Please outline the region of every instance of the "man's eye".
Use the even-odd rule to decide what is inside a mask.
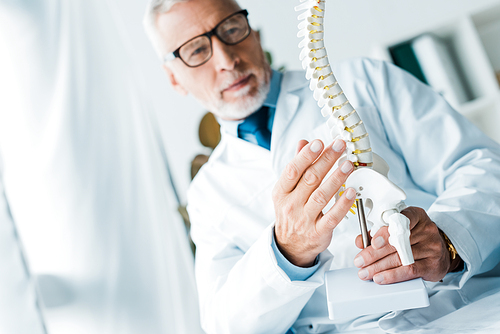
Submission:
[[[241,30],[237,27],[233,27],[233,28],[226,30],[225,35],[227,36],[231,36],[237,34]]]
[[[204,47],[200,47],[196,49],[191,53],[191,57],[194,57],[199,55],[202,54],[206,53],[207,47],[203,46]]]

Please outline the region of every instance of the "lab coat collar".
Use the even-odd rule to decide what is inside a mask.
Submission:
[[[309,84],[308,83],[304,76],[303,72],[287,72],[283,74],[283,78],[281,82],[281,93],[278,98],[272,132],[271,143],[272,165],[274,171],[279,172],[281,169],[282,161],[290,157],[290,150],[295,151],[295,144],[290,143],[287,145],[282,145],[283,134],[296,113],[300,103],[300,91]],[[293,158],[293,151],[291,154]]]
[[[223,132],[220,144],[216,149],[217,152],[224,152],[224,156],[219,156],[218,158],[236,167],[243,167],[247,168],[251,167],[256,168],[262,168],[261,163],[270,167],[269,161],[270,159],[270,151],[264,148],[246,141],[227,133]],[[225,149],[221,146],[225,145]]]
[[[274,70],[272,72],[270,84],[270,90],[262,106],[266,106],[270,108],[276,108],[277,101],[280,93],[281,87],[281,85],[282,73]]]
[[[292,120],[295,116],[299,107],[304,94],[310,94],[309,89],[305,89],[309,83],[305,78],[303,72],[287,72],[282,75],[280,93],[277,101],[271,140],[271,150],[269,151],[259,146],[245,141],[231,134],[227,131],[221,131],[223,139],[220,143],[225,142],[228,146],[227,156],[225,158],[234,163],[237,161],[247,163],[252,159],[259,158],[270,160],[271,166],[276,175],[279,175],[284,166],[295,154],[296,143],[282,143],[285,139],[283,135]]]

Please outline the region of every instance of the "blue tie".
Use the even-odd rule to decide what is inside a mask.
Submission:
[[[270,151],[270,147],[271,133],[268,128],[269,107],[263,106],[262,108],[252,114],[243,121],[238,127],[238,137],[248,141],[249,136],[254,136],[256,140],[258,145]]]

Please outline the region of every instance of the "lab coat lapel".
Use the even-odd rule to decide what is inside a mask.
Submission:
[[[243,250],[247,251],[266,227],[274,221],[274,208],[271,196],[271,192],[276,180],[271,169],[271,155],[269,151],[259,146],[227,134],[224,141],[226,146],[226,158],[230,169],[222,171],[225,181],[221,186],[224,192],[223,196],[230,196],[230,205],[222,209],[223,216],[218,227]],[[245,226],[244,230],[240,226]]]
[[[227,147],[227,157],[228,161],[232,164],[239,165],[243,164],[243,165],[247,166],[255,164],[260,165],[255,167],[262,167],[269,166],[270,152],[266,149],[255,144],[246,141],[228,134],[223,134]]]
[[[274,171],[277,172],[281,171],[282,167],[281,166],[284,159],[288,161],[290,156],[293,156],[295,148],[295,144],[283,143],[285,139],[284,133],[285,133],[291,121],[296,114],[301,101],[300,94],[297,92],[307,84],[303,76],[297,77],[296,72],[288,72],[283,75],[281,89],[277,104],[272,132],[271,144],[272,166]]]

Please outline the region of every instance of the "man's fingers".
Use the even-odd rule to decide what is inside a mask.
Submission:
[[[300,140],[297,145],[296,156],[309,142],[307,140]]]
[[[289,164],[285,168],[274,188],[274,195],[290,193],[296,186],[298,182],[301,178],[304,172],[319,156],[324,146],[321,140],[314,140],[301,149],[301,150]]]
[[[355,190],[352,188],[348,188],[336,202],[332,208],[323,216],[316,226],[318,233],[322,234],[331,233],[336,226],[340,223],[347,213],[352,206],[355,200],[356,194]]]
[[[366,267],[382,259],[391,254],[396,253],[396,249],[389,244],[385,244],[387,245],[379,249],[375,249],[372,245],[364,249],[355,257],[354,262],[355,266],[360,268],[362,267]]]
[[[357,264],[363,263],[363,265],[356,265],[359,267],[369,265],[388,255],[397,251],[394,247],[390,245],[389,240],[389,234],[387,226],[382,226],[377,232],[371,239],[371,247],[364,249],[360,252],[356,258],[360,256],[363,258],[363,261],[359,260],[356,261]],[[415,245],[422,240],[423,236],[419,235],[419,233],[415,233],[415,230],[412,230],[410,236],[410,241],[411,245]],[[356,239],[356,246],[362,249],[362,240],[360,234]],[[414,256],[415,254],[415,250],[413,250]],[[413,216],[413,213],[409,214]]]
[[[394,251],[386,256],[370,264],[365,266],[358,271],[358,275],[361,279],[365,280],[369,280],[374,278],[378,274],[388,270],[396,268],[402,266],[400,258],[397,252]],[[418,244],[412,246],[412,250],[414,255],[415,261],[420,261],[422,260],[430,263],[431,259],[433,255],[433,251],[424,245]]]
[[[422,209],[417,207],[408,207],[401,211],[401,214],[405,215],[410,221],[410,230],[412,230],[417,224],[421,219],[427,216],[426,212]]]
[[[354,167],[351,161],[346,161],[330,175],[327,180],[320,185],[311,195],[308,200],[304,208],[305,212],[312,216],[317,216],[326,206],[344,183],[349,175],[353,171]]]
[[[355,266],[360,267],[365,267],[383,258],[392,253],[396,252],[396,249],[388,243],[388,236],[389,238],[388,228],[384,225],[371,239],[371,245],[360,252],[356,257],[354,261]],[[361,236],[358,236],[360,244],[359,248],[362,248],[362,241]]]
[[[423,261],[417,261],[410,265],[406,266],[402,266],[388,270],[384,271],[373,276],[373,280],[375,283],[383,285],[406,281],[420,277],[421,277],[421,273],[423,264]]]
[[[390,234],[389,235],[388,227],[386,226],[382,226],[373,237],[372,240],[372,245],[374,249],[380,249],[386,246],[387,246]]]
[[[321,183],[345,149],[345,142],[338,138],[334,143],[326,148],[321,155],[306,171],[297,185],[299,192],[308,198],[312,193]]]
[[[388,243],[389,235],[387,227],[382,227],[373,237],[371,246],[361,251],[355,259],[354,263],[359,269],[358,276],[364,280],[372,280],[379,284],[389,284],[408,280],[420,277],[429,281],[438,281],[445,275],[448,269],[447,251],[445,251],[443,257],[443,243],[437,227],[428,217],[424,210],[420,208],[410,207],[401,212],[410,219],[410,241],[415,262],[408,266],[402,266],[399,256],[395,249]],[[361,241],[359,236],[356,241],[357,245],[361,247]]]
[[[370,245],[375,249],[379,249],[384,247],[387,246],[388,241],[388,235],[386,236],[378,235],[378,231],[377,233],[373,238],[368,232],[368,238],[370,242]],[[358,248],[363,249],[363,242],[362,235],[360,234],[356,237],[355,242],[355,244]],[[375,239],[377,240],[374,246]]]
[[[387,256],[382,258],[374,263],[359,270],[358,273],[359,278],[363,280],[370,280],[377,274],[381,272],[401,266],[401,262],[397,253],[392,253]]]
[[[360,233],[356,238],[355,241],[355,245],[360,249],[364,249],[363,241],[362,236]],[[372,238],[368,232],[368,238],[371,245],[371,242]]]
[[[362,239],[362,235],[360,234],[356,237],[355,241],[355,245],[360,249],[364,249],[363,241]],[[368,234],[368,238],[370,239],[370,237]]]

